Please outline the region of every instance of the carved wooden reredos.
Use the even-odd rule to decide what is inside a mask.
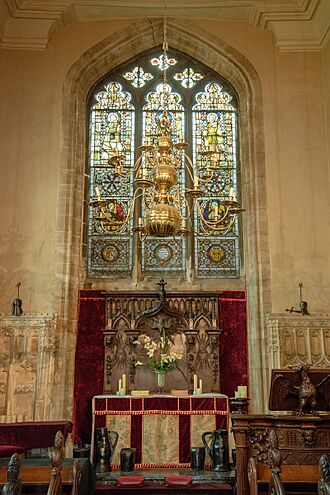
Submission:
[[[171,350],[184,353],[179,365],[188,379],[188,385],[179,371],[175,370],[167,375],[167,389],[176,388],[193,389],[193,376],[195,372],[203,381],[203,392],[219,392],[220,380],[219,357],[219,339],[221,331],[218,327],[218,299],[216,293],[205,293],[199,294],[188,292],[177,292],[165,293],[165,281],[159,281],[159,292],[121,292],[111,295],[107,299],[106,309],[107,325],[104,331],[105,364],[104,369],[104,393],[114,393],[118,386],[118,379],[126,372],[128,389],[147,389],[151,391],[156,391],[155,380],[152,370],[144,367],[136,367],[136,362],[143,359],[141,347],[134,343],[139,335],[144,333],[152,337],[158,336],[160,328],[165,328],[166,334],[171,340],[173,346]]]

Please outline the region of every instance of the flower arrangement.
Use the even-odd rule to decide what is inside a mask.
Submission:
[[[160,332],[160,337],[159,341],[152,340],[147,334],[141,334],[135,343],[143,346],[143,347],[147,352],[147,362],[143,364],[140,360],[136,362],[136,366],[145,366],[160,374],[165,374],[174,369],[179,370],[186,380],[185,375],[179,366],[178,361],[182,358],[182,354],[170,352],[170,342],[163,328]]]

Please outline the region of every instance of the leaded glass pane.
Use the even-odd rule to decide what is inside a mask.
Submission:
[[[177,60],[174,58],[167,55],[161,54],[161,55],[157,57],[153,57],[150,61],[150,62],[152,66],[156,66],[162,71],[166,70],[171,66],[173,66],[177,64]]]
[[[199,72],[195,72],[194,69],[190,68],[186,68],[181,72],[177,73],[174,75],[174,79],[180,81],[183,87],[186,88],[191,88],[195,86],[197,81],[201,80],[204,76],[200,73]]]
[[[90,122],[90,197],[92,198],[98,195],[109,202],[105,213],[98,208],[89,207],[88,264],[89,274],[94,277],[106,277],[116,274],[116,276],[125,276],[131,272],[132,264],[132,245],[131,222],[125,222],[128,216],[132,194],[132,181],[131,172],[134,161],[134,108],[131,102],[131,95],[123,89],[119,83],[111,82],[100,92],[95,95],[95,102],[91,109]],[[119,174],[111,164],[111,159],[117,154],[121,154],[123,158],[123,174]],[[111,224],[106,220],[111,219]]]
[[[144,86],[146,82],[146,81],[150,81],[153,77],[152,73],[145,72],[143,68],[143,67],[138,66],[140,67],[134,67],[132,71],[127,72],[122,76],[126,79],[131,82],[132,85],[136,88],[140,88]]]
[[[220,201],[229,198],[230,194],[237,193],[237,152],[236,148],[237,132],[237,113],[235,107],[230,103],[232,98],[228,93],[223,91],[221,86],[216,83],[210,83],[205,86],[205,91],[196,94],[196,103],[193,108],[193,154],[197,174],[205,192],[203,197],[198,199],[196,203],[194,219],[194,226],[197,234],[195,238],[195,266],[198,277],[213,276],[231,278],[239,277],[239,243],[238,222],[237,218],[227,234],[222,234],[220,230],[215,230],[209,223],[216,218],[224,218],[224,209]],[[206,165],[207,151],[212,152],[211,157],[213,164],[208,170]]]

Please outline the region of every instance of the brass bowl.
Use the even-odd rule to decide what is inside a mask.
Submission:
[[[146,210],[144,218],[145,222],[144,225],[146,234],[151,236],[162,237],[171,236],[175,235],[178,230],[180,226],[180,215],[177,209],[171,205],[165,204],[157,204],[152,206]]]
[[[151,171],[150,175],[152,180],[154,181],[155,187],[158,190],[164,190],[168,191],[172,187],[177,184],[177,176],[175,167],[173,165],[165,163],[164,161],[159,164],[154,166]]]

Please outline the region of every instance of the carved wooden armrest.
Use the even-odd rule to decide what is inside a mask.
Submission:
[[[20,461],[18,453],[14,453],[11,457],[8,464],[7,473],[7,481],[3,488],[2,493],[4,495],[21,495],[22,491],[22,486],[21,481],[19,477],[20,469]]]
[[[330,495],[330,463],[328,458],[326,455],[322,455],[319,462],[319,465],[321,477],[320,481],[318,483],[318,495]]]
[[[257,476],[257,468],[256,461],[254,457],[250,457],[248,461],[247,472],[249,485],[250,495],[258,495]]]

